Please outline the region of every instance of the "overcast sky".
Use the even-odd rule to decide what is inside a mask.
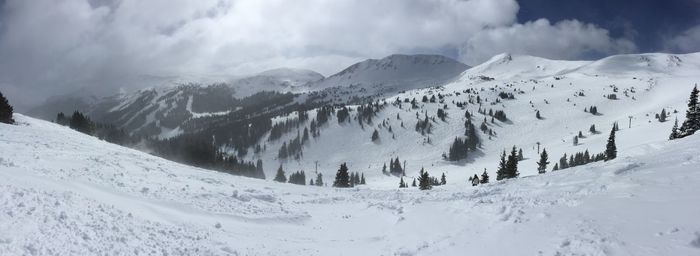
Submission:
[[[111,93],[121,89],[134,89],[160,77],[212,77],[250,74],[278,67],[306,68],[330,75],[355,62],[370,58],[380,58],[393,53],[435,53],[455,58],[469,65],[475,65],[502,51],[558,59],[591,59],[614,54],[657,51],[680,53],[700,51],[700,0],[653,1],[649,0],[629,1],[611,0],[589,1],[529,0],[518,2],[514,0],[198,0],[0,0],[0,91],[9,96],[12,103],[21,109],[41,102],[48,96],[76,91],[86,92]]]

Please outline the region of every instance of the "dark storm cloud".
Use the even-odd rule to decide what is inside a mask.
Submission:
[[[623,36],[611,35],[609,30],[594,23],[572,19],[518,21],[519,4],[514,0],[372,0],[362,1],[340,0],[335,1],[315,0],[288,1],[278,0],[212,0],[190,1],[154,0],[145,1],[131,0],[112,1],[106,0],[0,0],[0,89],[21,105],[35,104],[47,96],[78,91],[85,93],[113,92],[120,88],[133,89],[171,79],[195,79],[216,78],[253,73],[277,67],[295,67],[316,70],[327,75],[337,71],[354,62],[368,58],[378,58],[394,53],[444,53],[472,65],[504,51],[554,58],[573,59],[595,52],[601,55],[637,51],[636,44]],[[682,49],[688,48],[696,33],[691,31],[678,38],[668,37],[666,45]]]

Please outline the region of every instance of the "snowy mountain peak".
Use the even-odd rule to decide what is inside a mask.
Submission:
[[[340,72],[329,77],[314,85],[314,89],[322,89],[334,87],[341,87],[356,86],[368,89],[372,87],[382,87],[390,92],[395,89],[402,90],[421,88],[439,85],[452,80],[469,67],[465,64],[450,58],[438,55],[410,55],[394,54],[381,59],[370,59],[354,64]]]

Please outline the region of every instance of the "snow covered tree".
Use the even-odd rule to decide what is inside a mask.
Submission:
[[[446,176],[444,172],[443,171],[441,178],[440,185],[445,185],[446,183]]]
[[[576,146],[578,145],[578,136],[574,136],[573,139],[573,145]]]
[[[317,175],[316,182],[316,186],[322,186],[324,185],[323,178],[321,173],[318,173]]]
[[[690,98],[688,102],[688,108],[686,112],[686,119],[681,126],[679,130],[680,137],[685,137],[694,134],[698,130],[700,130],[700,106],[698,103],[698,93],[697,84],[691,92]]]
[[[386,163],[385,162],[382,168],[382,174],[387,175],[388,175]]]
[[[12,124],[14,123],[13,116],[13,108],[9,103],[8,101],[0,91],[0,121],[1,123]]]
[[[287,182],[287,179],[283,170],[282,165],[281,164],[278,169],[275,177],[274,180],[275,181],[284,183]]]
[[[482,173],[480,182],[483,184],[488,183],[489,181],[489,176],[486,170],[485,169],[483,173]]]
[[[662,109],[661,113],[659,115],[659,119],[658,117],[659,122],[665,122],[667,118],[667,114],[665,110],[666,109]]]
[[[336,174],[335,180],[333,184],[334,188],[335,187],[345,188],[350,187],[350,178],[346,164],[347,163],[342,163],[344,164],[341,164],[339,169]]]
[[[473,186],[477,186],[480,182],[479,177],[475,174],[471,179],[472,184]]]
[[[377,130],[375,129],[373,133],[372,134],[371,139],[373,142],[378,140],[379,138],[379,134]]]
[[[596,134],[597,132],[594,124],[590,126],[589,130],[592,134]]]
[[[552,171],[558,171],[559,169],[559,164],[557,163],[555,163],[555,165],[552,169]]]
[[[541,174],[546,172],[546,168],[548,163],[549,165],[548,159],[548,155],[546,151],[546,149],[543,149],[542,153],[541,153],[539,162],[537,163],[538,165],[538,173],[540,173]]]
[[[680,135],[678,129],[678,120],[676,117],[673,128],[672,129],[671,133],[669,137],[669,140],[673,140],[674,139],[679,138]]]
[[[616,158],[617,152],[616,146],[615,143],[615,134],[616,130],[614,126],[610,133],[606,147],[605,154],[605,161],[611,160]]]
[[[542,119],[539,109],[536,113],[536,118],[538,119]]]
[[[366,181],[364,175],[364,173],[361,174],[360,183],[358,184],[365,185],[366,185]]]
[[[314,184],[315,186],[314,181],[312,177],[309,182],[310,187],[311,186],[314,186]]]
[[[419,180],[419,189],[422,190],[429,190],[433,187],[432,186],[428,172],[423,169],[425,168],[421,168],[419,175],[418,182]]]

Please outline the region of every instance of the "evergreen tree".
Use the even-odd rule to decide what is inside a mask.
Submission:
[[[0,121],[1,123],[12,124],[14,123],[13,116],[13,108],[9,103],[8,101],[0,91]]]
[[[615,143],[615,134],[616,130],[614,126],[610,133],[605,152],[605,161],[611,160],[616,158],[617,152],[616,146]]]
[[[519,162],[520,161],[524,160],[524,158],[522,148],[520,148],[518,152],[517,158]]]
[[[261,159],[258,159],[256,165],[256,170],[254,176],[253,174],[253,178],[265,179],[265,174],[263,168],[263,163]]]
[[[440,185],[445,185],[446,183],[446,177],[444,172],[443,171],[441,178]]]
[[[681,126],[679,130],[680,137],[688,136],[694,134],[698,130],[700,130],[700,106],[698,103],[698,93],[697,84],[691,92],[690,98],[688,102],[688,108],[686,112],[686,119]]]
[[[430,181],[430,177],[427,171],[424,170],[424,168],[421,168],[419,175],[418,182],[419,180],[419,189],[422,190],[428,190],[432,188],[432,185]]]
[[[339,169],[336,174],[335,180],[333,184],[334,188],[335,187],[345,188],[350,187],[350,179],[347,166],[346,167],[346,163],[342,163],[344,164],[341,164]]]
[[[364,178],[364,173],[361,174],[360,183],[361,185],[365,185],[366,183],[365,176]]]
[[[317,174],[316,182],[316,186],[323,186],[324,184],[322,176],[322,174],[320,173]]]
[[[417,186],[416,181],[416,179],[414,178],[411,186],[414,187],[416,187]]]
[[[284,183],[287,182],[287,179],[283,170],[282,166],[281,164],[277,171],[276,176],[275,175],[274,181],[280,182]]]
[[[501,156],[501,157],[498,168],[497,169],[497,180],[501,180],[505,178],[507,178],[506,161],[506,154],[505,150],[504,150]]]
[[[559,169],[559,164],[557,163],[555,163],[555,165],[552,170],[553,171],[558,171]]]
[[[480,182],[479,178],[475,173],[474,175],[471,179],[472,184],[473,186],[477,186]]]
[[[546,149],[543,149],[542,153],[541,153],[539,162],[537,163],[538,165],[538,173],[540,173],[541,174],[546,172],[546,168],[548,163],[549,165],[548,159],[548,155],[546,151]]]
[[[70,128],[83,133],[91,135],[93,134],[95,127],[94,123],[87,117],[81,113],[77,111],[75,111],[72,116],[69,122],[69,124]]]
[[[486,170],[485,169],[483,173],[482,173],[480,182],[483,184],[488,183],[489,181],[489,176]]]
[[[597,133],[596,129],[594,124],[590,126],[589,131],[593,134]]]
[[[407,186],[404,181],[403,177],[400,178],[399,188],[406,188]]]
[[[674,139],[679,138],[678,124],[678,120],[676,117],[671,133],[669,137],[669,140],[673,140]]]
[[[539,109],[536,113],[536,118],[538,119],[542,119],[540,113]]]
[[[576,146],[578,145],[578,138],[579,137],[575,136],[573,138],[573,145]]]
[[[388,175],[386,163],[385,162],[382,168],[382,174],[387,175]]]
[[[666,113],[665,109],[662,109],[661,114],[660,112],[659,119],[658,117],[659,122],[665,122],[667,117],[667,113]]]
[[[378,140],[379,138],[379,134],[377,130],[375,129],[373,133],[372,134],[371,139],[373,142]]]
[[[512,149],[511,153],[508,157],[507,161],[506,162],[506,177],[504,178],[517,178],[519,175],[518,168],[517,170],[518,161],[516,148],[515,145]]]

